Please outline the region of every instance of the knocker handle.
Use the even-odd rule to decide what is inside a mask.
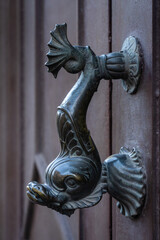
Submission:
[[[34,181],[29,183],[27,187],[27,194],[30,200],[35,203],[46,206],[68,216],[72,215],[77,208],[84,208],[96,205],[101,199],[103,194],[107,192],[113,197],[118,200],[117,204],[121,213],[128,217],[133,217],[138,216],[141,212],[145,201],[146,189],[145,170],[143,166],[140,152],[134,148],[130,150],[124,147],[120,149],[119,154],[115,154],[109,157],[102,164],[98,152],[86,124],[86,115],[89,104],[95,91],[97,91],[101,79],[122,79],[122,87],[129,93],[135,93],[139,83],[142,67],[142,57],[140,44],[135,37],[130,37],[126,39],[120,52],[114,52],[97,57],[90,47],[72,46],[67,37],[67,24],[57,25],[51,33],[51,39],[49,43],[48,61],[46,65],[55,78],[62,67],[71,73],[75,73],[82,72],[78,80],[58,108],[57,113],[57,125],[61,149],[59,156],[49,164],[46,170],[46,180],[44,184],[40,184]]]

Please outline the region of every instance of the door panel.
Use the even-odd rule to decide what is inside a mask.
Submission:
[[[151,181],[153,172],[152,145],[152,66],[152,7],[152,0],[142,1],[131,1],[133,0],[122,1],[112,0],[112,50],[115,51],[120,50],[123,42],[125,38],[131,35],[138,38],[142,45],[144,58],[143,73],[142,79],[137,93],[133,95],[126,94],[123,89],[120,81],[113,81],[112,106],[112,137],[113,153],[118,153],[121,146],[125,146],[130,148],[135,147],[140,151],[143,157],[143,162],[146,168],[147,180],[147,197],[145,206],[142,215],[137,219],[133,220],[126,218],[119,213],[119,210],[116,206],[115,202],[113,200],[113,239],[135,239],[139,240],[144,239],[152,239],[153,232],[152,227],[153,207],[152,203],[153,199],[152,191],[152,181]]]
[[[56,23],[68,22],[69,39],[75,43],[76,43],[76,30],[77,26],[76,19],[76,1],[27,1],[24,2],[24,54],[25,52],[24,59],[24,115],[25,122],[24,131],[24,157],[25,155],[24,164],[25,168],[24,183],[24,198],[26,203],[24,206],[24,213],[23,234],[24,238],[31,239],[45,239],[51,239],[51,238],[59,240],[64,239],[78,239],[79,233],[79,215],[78,211],[70,219],[51,210],[40,206],[35,206],[26,199],[25,187],[31,179],[44,182],[44,175],[46,166],[58,155],[60,148],[56,125],[56,115],[57,107],[63,99],[75,81],[75,76],[71,76],[63,70],[59,75],[58,80],[55,80],[52,75],[47,72],[47,68],[43,65],[47,59],[45,55],[48,51],[47,43],[49,42],[50,38],[49,32],[53,29]],[[72,8],[66,8],[70,4]],[[39,230],[43,228],[43,233]],[[62,14],[58,15],[60,11]]]
[[[56,158],[60,150],[60,145],[57,131],[56,120],[56,116],[57,108],[60,104],[66,95],[74,84],[77,78],[77,76],[69,74],[63,69],[59,72],[57,80],[54,78],[52,74],[47,72],[47,68],[45,66],[44,70],[44,112],[43,110],[44,118],[43,145],[43,152],[46,158],[47,163],[49,163]],[[74,0],[53,1],[48,1],[44,1],[44,49],[45,55],[48,51],[48,47],[47,44],[50,39],[49,33],[55,26],[55,24],[60,24],[66,22],[67,24],[68,39],[74,44],[76,45],[77,39],[77,2]],[[57,216],[59,220],[58,220],[61,227],[65,233],[62,239],[78,239],[79,235],[79,210],[73,215],[69,218],[53,211],[52,215],[53,214]],[[45,62],[48,59],[45,57]]]
[[[101,0],[99,1],[86,0],[82,1],[79,1],[79,45],[89,45],[94,52],[98,55],[104,54],[109,52],[110,42],[110,25],[109,20],[110,14],[109,1]],[[106,157],[110,155],[110,91],[110,82],[108,81],[101,80],[100,87],[99,85],[98,92],[93,97],[89,107],[87,119],[87,124],[100,155],[102,163]],[[80,233],[81,239],[90,239],[94,240],[99,239],[110,239],[110,197],[106,194],[101,201],[97,206],[90,208],[82,210],[80,214],[81,225],[80,226]]]
[[[21,125],[21,121],[20,117],[21,113],[20,108],[20,102],[21,98],[20,93],[21,81],[20,66],[19,64],[21,59],[20,56],[20,18],[19,14],[20,8],[20,3],[18,0],[14,1],[5,0],[0,2],[0,47],[1,51],[0,58],[0,187],[1,191],[0,196],[0,239],[18,239],[20,233],[21,215],[21,157],[21,131],[20,133]],[[12,19],[12,22],[9,20]]]
[[[35,37],[35,10],[36,6],[34,1],[30,0],[28,1],[24,1],[23,6],[23,40],[22,38],[23,44],[22,50],[23,54],[23,62],[22,66],[23,70],[22,80],[23,84],[22,92],[23,100],[22,104],[23,106],[23,119],[22,123],[23,135],[23,160],[22,158],[23,164],[23,197],[25,209],[29,199],[26,198],[26,184],[32,176],[33,169],[34,167],[33,162],[35,154],[36,149],[35,136],[35,123],[36,125],[35,119],[36,115],[35,113],[36,109],[35,102],[35,81],[36,71],[35,73],[36,68],[35,64],[36,62],[35,57],[36,59],[35,42],[36,44]]]

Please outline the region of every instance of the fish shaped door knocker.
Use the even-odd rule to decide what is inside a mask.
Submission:
[[[101,199],[103,194],[107,192],[118,201],[117,205],[124,216],[131,217],[137,217],[142,211],[144,204],[146,192],[146,183],[145,170],[143,166],[140,152],[135,148],[130,150],[124,147],[121,148],[119,153],[108,157],[103,163],[101,163],[98,151],[91,136],[86,124],[86,115],[89,104],[100,83],[101,79],[109,80],[110,79],[122,79],[122,85],[125,91],[131,94],[136,92],[140,80],[142,69],[142,53],[140,43],[136,38],[131,36],[126,39],[120,52],[114,52],[106,55],[96,56],[89,46],[72,46],[67,37],[67,23],[60,25],[56,25],[54,30],[50,32],[51,36],[50,42],[48,43],[49,51],[47,55],[48,59],[46,65],[55,78],[62,67],[69,73],[81,73],[80,77],[57,109],[57,127],[61,149],[59,155],[48,165],[45,175],[45,183],[43,184],[33,181],[28,184],[27,189],[27,194],[30,200],[34,203],[46,206],[68,216],[72,215],[76,209],[80,209],[95,206]]]

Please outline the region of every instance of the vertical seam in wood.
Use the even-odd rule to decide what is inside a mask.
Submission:
[[[79,45],[83,44],[84,28],[84,13],[83,15],[84,11],[84,0],[77,0],[78,3],[77,4],[78,11],[77,12],[78,17],[77,18],[78,32],[77,30],[78,34],[77,34],[78,36],[78,43]]]
[[[79,45],[83,44],[84,28],[84,0],[77,0],[77,41]],[[79,240],[83,240],[83,210],[79,210]]]
[[[22,228],[23,216],[24,210],[23,212],[24,202],[23,190],[24,182],[24,120],[25,122],[24,115],[24,57],[23,53],[24,49],[24,3],[23,1],[19,1],[20,7],[20,61],[19,63],[21,67],[20,68],[20,181],[21,179],[20,186],[20,229]]]
[[[44,64],[42,61],[43,57],[44,29],[43,22],[44,24],[44,0],[36,0],[36,12],[35,17],[36,15],[35,26],[35,35],[36,33],[35,39],[36,57],[36,61],[35,65],[36,69],[35,75],[36,79],[36,152],[41,152],[43,147],[43,138],[44,118],[44,81],[43,68]]]
[[[34,205],[31,201],[28,200],[27,206],[26,209],[24,216],[24,218],[22,219],[24,219],[21,231],[21,239],[24,240],[30,239],[31,231],[33,220],[35,206]],[[34,160],[34,163],[32,175],[32,179],[37,180],[39,179],[39,177],[35,162]]]
[[[112,152],[112,80],[109,80],[109,153],[111,156]],[[109,29],[108,36],[108,44],[109,52],[112,52],[112,0],[108,0],[108,19],[109,17],[108,26],[108,31]],[[110,195],[110,222],[109,220],[110,224],[109,228],[110,230],[110,240],[112,240],[112,198]]]

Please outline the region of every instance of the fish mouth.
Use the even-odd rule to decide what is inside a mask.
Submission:
[[[64,200],[63,202],[60,198],[59,200],[59,194],[57,191],[55,192],[46,184],[40,184],[37,182],[33,181],[28,184],[26,188],[27,188],[27,195],[30,200],[34,203],[45,206],[47,206],[47,207],[57,211],[58,212],[65,215],[70,216],[74,213],[75,210],[73,209],[63,209]],[[66,200],[65,201],[66,203]]]
[[[31,182],[27,185],[27,195],[32,202],[37,203],[42,205],[46,205],[46,203],[52,200],[52,202],[54,197],[54,200],[56,196],[53,195],[51,190],[50,187],[44,184],[40,184],[35,181]]]

